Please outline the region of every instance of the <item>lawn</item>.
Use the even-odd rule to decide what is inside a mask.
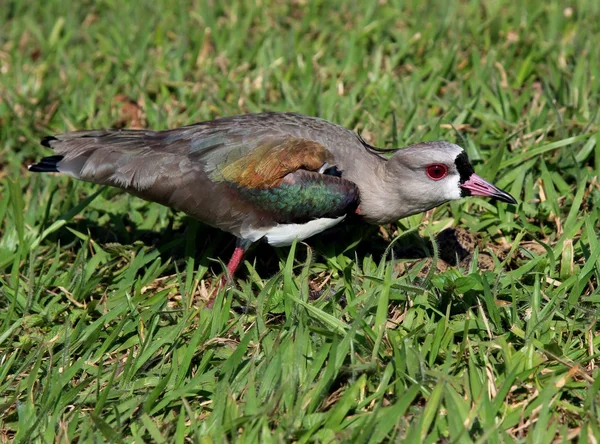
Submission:
[[[343,442],[597,442],[600,438],[600,239],[600,131],[600,3],[596,1],[355,1],[265,0],[45,1],[4,0],[0,13],[0,442]],[[260,245],[248,254],[233,287],[220,292],[212,310],[204,305],[233,247],[233,238],[168,209],[118,192],[56,175],[33,175],[24,167],[51,151],[39,145],[39,138],[52,133],[106,127],[169,128],[228,115],[269,110],[298,112],[323,117],[355,130],[374,145],[391,148],[426,140],[446,139],[465,147],[478,173],[519,199],[518,206],[468,198],[380,228],[350,224],[282,250]]]

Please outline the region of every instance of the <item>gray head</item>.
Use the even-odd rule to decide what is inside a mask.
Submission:
[[[449,142],[440,141],[421,143],[399,150],[386,162],[384,183],[379,190],[385,187],[386,200],[374,206],[373,196],[365,195],[361,189],[361,214],[369,213],[372,222],[381,223],[393,221],[403,217],[429,210],[446,202],[468,196],[485,196],[513,204],[517,201],[511,196],[475,174],[466,154],[462,148]]]

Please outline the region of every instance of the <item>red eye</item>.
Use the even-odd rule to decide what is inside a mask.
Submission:
[[[426,168],[426,173],[429,178],[433,180],[440,180],[446,176],[448,172],[448,169],[446,165],[440,164],[431,164],[433,165],[428,165]]]

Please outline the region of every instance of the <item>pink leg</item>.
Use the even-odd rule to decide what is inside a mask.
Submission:
[[[234,275],[242,260],[244,253],[245,253],[245,249],[237,245],[227,265],[228,278],[231,279]]]
[[[211,309],[217,294],[233,277],[242,260],[247,247],[247,245],[239,241],[236,245],[235,249],[227,265],[227,271],[223,275],[220,280],[219,285],[215,287],[208,301],[206,306]]]

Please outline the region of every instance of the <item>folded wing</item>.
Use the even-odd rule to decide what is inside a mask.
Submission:
[[[54,149],[55,155],[43,159],[29,168],[35,172],[57,171],[85,181],[117,187],[137,196],[181,210],[207,223],[238,235],[249,229],[285,224],[297,224],[321,218],[337,218],[355,210],[360,196],[355,184],[340,177],[323,174],[325,167],[334,163],[331,153],[320,143],[279,132],[257,131],[217,124],[213,126],[203,124],[159,132],[143,130],[107,130],[74,132],[45,138],[41,143]]]

